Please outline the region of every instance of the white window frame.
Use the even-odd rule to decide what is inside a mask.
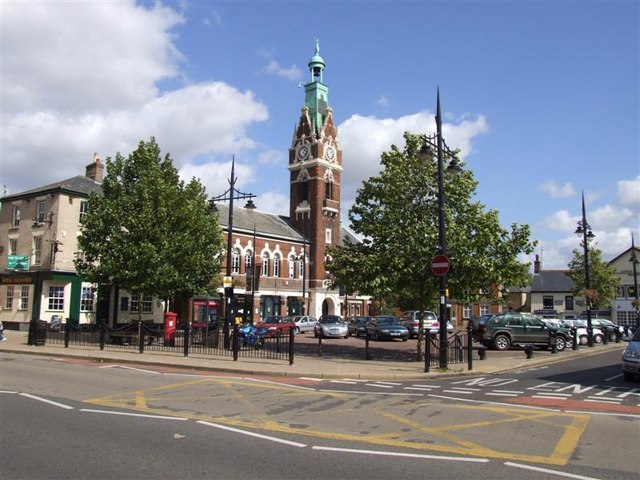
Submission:
[[[12,210],[11,227],[15,228],[19,227],[20,221],[20,217],[21,209],[20,205],[12,205]]]
[[[294,254],[290,254],[288,257],[288,277],[290,278],[294,278],[295,276],[295,260],[296,258]]]
[[[12,310],[13,308],[14,290],[14,286],[9,284],[6,288],[5,303],[4,308],[7,310]]]
[[[37,200],[36,203],[36,212],[35,221],[38,223],[44,223],[45,217],[45,201],[43,200]]]
[[[143,300],[142,305],[142,313],[153,313],[153,299],[151,295],[146,295]],[[137,313],[139,308],[139,295],[132,293],[130,301],[130,307],[129,311],[133,313]]]
[[[82,286],[81,289],[80,312],[95,312],[95,288],[91,286]]]
[[[88,201],[84,200],[83,199],[80,203],[79,223],[83,223],[87,213],[88,209]]]
[[[51,311],[64,312],[65,289],[64,285],[50,285],[48,292],[48,306],[47,310]]]
[[[466,319],[470,319],[472,316],[472,306],[467,304],[463,305],[463,318]]]
[[[268,252],[263,252],[262,257],[263,264],[262,265],[262,276],[266,276],[265,277],[269,276],[269,270],[270,256]]]
[[[232,263],[232,273],[237,274],[241,273],[240,272],[240,260],[241,254],[240,249],[236,247],[232,249],[231,261]]]
[[[42,265],[42,236],[33,236],[33,265]]]
[[[17,249],[18,239],[16,238],[9,238],[9,255],[16,255],[17,253]]]
[[[325,243],[327,244],[331,244],[332,242],[332,229],[330,228],[326,228],[325,231]]]
[[[280,276],[281,268],[281,256],[280,254],[276,252],[273,256],[273,276],[277,278],[281,277]]]
[[[28,310],[29,304],[30,291],[30,287],[28,285],[25,285],[21,286],[21,294],[20,299],[19,310]]]

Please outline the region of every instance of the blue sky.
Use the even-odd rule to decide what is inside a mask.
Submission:
[[[580,218],[580,194],[585,193],[588,220],[606,260],[629,248],[632,231],[640,244],[640,9],[638,1],[461,1],[435,2],[317,1],[138,2],[122,0],[115,2],[4,2],[0,5],[2,29],[2,88],[0,181],[9,195],[82,173],[97,151],[102,158],[132,151],[140,140],[155,136],[163,151],[170,153],[183,178],[199,177],[212,197],[226,191],[231,158],[235,154],[239,190],[255,193],[259,210],[288,214],[288,149],[305,95],[298,85],[309,80],[308,64],[317,36],[326,66],[324,77],[343,149],[342,209],[344,219],[362,180],[378,173],[380,153],[401,142],[403,131],[433,132],[437,87],[441,93],[445,137],[449,146],[461,148],[464,160],[479,182],[476,199],[499,212],[503,225],[529,223],[545,268],[565,268],[580,239],[573,233]]]

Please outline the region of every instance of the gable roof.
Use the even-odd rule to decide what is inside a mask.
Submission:
[[[31,198],[35,196],[52,193],[61,193],[73,195],[87,196],[91,193],[102,193],[102,188],[101,184],[83,175],[79,175],[64,180],[12,195],[5,196],[0,199],[2,202],[26,198]]]
[[[568,275],[568,270],[543,270],[538,273],[533,275],[531,288],[531,292],[573,292],[575,288],[575,285],[573,281]]]

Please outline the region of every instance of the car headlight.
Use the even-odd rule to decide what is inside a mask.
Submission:
[[[622,355],[624,360],[625,359],[640,359],[640,350],[625,348]]]

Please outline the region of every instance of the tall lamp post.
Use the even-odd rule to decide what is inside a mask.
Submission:
[[[634,287],[634,295],[635,299],[634,303],[635,319],[635,329],[640,328],[640,309],[638,288],[637,275],[637,269],[638,261],[636,253],[633,234],[632,235],[632,251],[631,255],[630,262],[632,262],[632,267]]]
[[[423,143],[419,153],[419,157],[426,160],[432,157],[433,148],[437,148],[437,171],[438,193],[438,252],[440,256],[446,256],[445,215],[444,172],[444,161],[443,157],[445,153],[450,159],[447,169],[447,173],[460,173],[462,170],[454,153],[447,147],[442,135],[442,123],[439,92],[439,88],[437,89],[436,134],[431,136],[423,136]],[[447,352],[448,348],[447,325],[447,277],[446,272],[439,276],[439,294],[440,298],[439,311],[439,367],[446,370],[448,362]]]
[[[585,295],[587,314],[587,332],[588,346],[593,348],[593,332],[591,312],[590,285],[589,257],[588,244],[589,240],[595,237],[588,222],[587,223],[584,196],[584,191],[582,194],[582,219],[578,222],[578,226],[575,233],[582,236],[582,240],[584,263]]]
[[[232,248],[233,222],[234,200],[248,200],[245,208],[251,210],[256,208],[252,200],[256,195],[249,193],[241,192],[234,187],[237,179],[235,176],[235,157],[232,157],[232,164],[231,175],[228,180],[230,187],[224,193],[209,200],[212,210],[215,210],[215,202],[229,201],[227,242],[226,263],[226,273],[227,281],[231,282],[232,264]],[[233,285],[225,286],[224,291],[225,301],[225,318],[223,330],[224,336],[224,348],[228,349],[230,346],[229,329],[232,322],[231,318],[234,294]]]

